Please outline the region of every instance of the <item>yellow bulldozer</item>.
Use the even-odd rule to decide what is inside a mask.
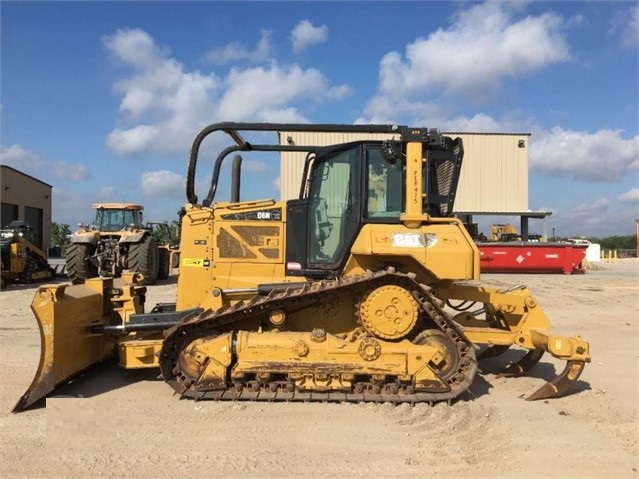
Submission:
[[[42,286],[31,303],[43,338],[41,359],[34,380],[13,410],[22,410],[92,365],[117,355],[121,368],[158,368],[164,381],[181,396],[198,399],[286,401],[325,401],[414,403],[456,400],[469,389],[478,370],[478,360],[499,354],[514,346],[522,351],[521,359],[504,370],[505,377],[525,374],[546,352],[566,362],[565,370],[527,397],[532,400],[560,396],[572,386],[590,359],[588,343],[579,338],[553,335],[549,320],[529,290],[522,286],[500,289],[476,285],[480,275],[478,249],[460,220],[453,216],[453,205],[464,151],[462,141],[444,136],[434,129],[387,125],[326,125],[224,122],[206,126],[194,138],[188,162],[185,205],[181,217],[181,253],[176,302],[158,304],[145,313],[145,287],[133,273],[117,278],[88,278],[84,284]],[[215,201],[222,163],[231,153],[246,152],[305,152],[306,160],[298,198],[286,201],[267,199],[239,201],[239,180],[230,201]],[[383,133],[393,135],[389,141],[366,140],[321,147],[280,142],[248,142],[247,134],[263,140],[266,132]],[[230,145],[217,156],[207,195],[200,201],[193,190],[201,143],[212,134],[230,137]]]
[[[27,284],[49,280],[55,276],[53,269],[49,265],[45,252],[36,246],[35,230],[23,221],[15,220],[0,230],[1,287],[5,288],[8,284],[16,283]]]

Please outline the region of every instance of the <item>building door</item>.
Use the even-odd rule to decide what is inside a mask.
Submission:
[[[6,226],[13,221],[18,219],[18,205],[3,202],[1,205],[0,218],[0,227],[4,228]]]
[[[42,243],[43,235],[42,236],[43,222],[43,210],[39,208],[29,207],[25,207],[25,217],[24,221],[30,226],[34,229],[34,234],[36,242],[35,245],[42,250],[44,250]]]

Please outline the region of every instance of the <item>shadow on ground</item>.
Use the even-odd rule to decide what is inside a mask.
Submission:
[[[37,409],[46,407],[46,398],[63,397],[89,398],[101,395],[114,390],[127,387],[135,383],[146,381],[162,381],[158,378],[160,373],[159,368],[141,369],[132,370],[119,367],[116,360],[111,360],[90,368],[75,378],[55,388],[55,390],[45,397],[37,401],[27,409]]]

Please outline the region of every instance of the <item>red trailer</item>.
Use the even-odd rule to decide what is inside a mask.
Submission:
[[[583,263],[588,245],[582,245],[559,243],[508,242],[497,242],[493,243],[479,243],[478,247],[480,251],[481,265],[481,273],[561,273],[565,274],[586,273]]]

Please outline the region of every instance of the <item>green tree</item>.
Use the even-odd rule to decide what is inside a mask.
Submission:
[[[602,238],[587,238],[593,243],[600,244],[602,249],[607,250],[630,249],[636,249],[636,235],[628,235],[626,236],[614,236]]]
[[[166,220],[162,223],[149,223],[152,225],[151,230],[152,235],[158,240],[159,244],[169,244],[172,246],[177,246],[179,243],[179,236],[180,232],[179,227],[179,221],[173,220],[170,224]]]
[[[64,254],[66,247],[70,244],[70,240],[67,236],[71,234],[71,231],[68,224],[64,224],[55,222],[52,222],[51,227],[51,240],[53,245],[61,247],[61,253]]]
[[[177,220],[172,220],[169,226],[170,230],[171,230],[171,234],[173,241],[177,244],[179,244],[181,231],[180,230],[180,222]]]

